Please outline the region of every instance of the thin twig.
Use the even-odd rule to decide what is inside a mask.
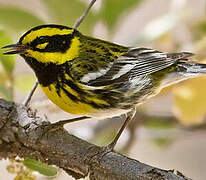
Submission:
[[[91,8],[94,4],[96,1],[97,0],[92,0],[89,5],[88,7],[82,15],[78,18],[73,27],[75,29],[80,25],[85,18],[88,13],[89,12]],[[38,85],[38,81],[36,81],[31,90],[26,98],[23,103],[23,105],[27,106],[29,103],[31,99],[31,98],[35,91]]]
[[[78,27],[82,22],[92,7],[96,1],[97,0],[91,0],[91,2],[90,2],[88,7],[85,11],[80,17],[81,18],[78,18],[73,27],[75,29],[79,28]]]
[[[31,98],[35,91],[38,85],[38,81],[36,81],[29,93],[25,99],[23,103],[24,106],[27,106],[29,103],[31,99]]]

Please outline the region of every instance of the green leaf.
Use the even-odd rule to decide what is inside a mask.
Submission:
[[[12,73],[15,65],[15,61],[14,56],[8,55],[3,55],[3,50],[1,48],[2,47],[6,45],[12,44],[12,40],[11,39],[7,34],[5,31],[1,30],[0,29],[0,61],[2,64],[5,70],[10,74]]]
[[[204,20],[200,22],[198,27],[202,32],[206,33],[206,20]]]
[[[16,34],[17,30],[19,32],[23,31],[26,29],[28,29],[34,26],[39,25],[44,23],[41,19],[32,14],[31,13],[19,8],[13,7],[7,7],[1,6],[0,9],[0,24],[12,31],[15,31]]]
[[[154,137],[153,142],[160,147],[165,148],[169,146],[173,143],[174,140],[172,138],[166,137],[158,137],[160,138],[155,138]]]
[[[1,84],[0,85],[0,92],[7,100],[11,100],[12,98],[10,93],[8,89]]]
[[[39,172],[41,174],[48,176],[53,176],[57,175],[58,171],[58,169],[45,163],[43,163],[39,161],[34,160],[29,158],[25,158],[27,159],[24,159],[23,163],[26,167],[31,169],[32,170]]]
[[[206,33],[206,17],[203,17],[205,18],[197,22],[195,22],[195,25],[192,25],[191,28],[192,33],[195,39],[196,38],[198,40],[200,40],[205,37]]]
[[[176,120],[174,117],[171,117],[167,116],[169,117],[159,116],[147,116],[149,117],[145,118],[142,125],[146,128],[151,129],[171,129],[175,127],[177,125]]]
[[[33,76],[35,75],[25,74],[20,74],[22,75],[18,75],[16,78],[15,76],[14,87],[25,93],[30,91],[32,87],[36,80],[37,79]]]
[[[123,13],[126,14],[126,11],[130,10],[132,8],[137,6],[143,0],[104,0],[102,3],[102,7],[100,11],[100,17],[103,18],[103,19],[108,26],[109,29],[111,29],[116,25],[117,21],[123,14]]]
[[[70,26],[71,27],[73,26],[75,22],[82,14],[86,9],[88,6],[88,4],[79,0],[61,0],[61,4],[59,0],[42,0],[46,5],[50,11],[51,15],[56,19],[56,22],[54,23],[58,23]],[[96,21],[96,18],[93,12],[93,10],[90,10],[90,11],[80,26],[80,29],[84,32],[91,32],[92,28]]]

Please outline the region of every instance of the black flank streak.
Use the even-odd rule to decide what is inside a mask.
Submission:
[[[56,87],[56,91],[59,97],[61,97],[60,90],[61,86],[60,88],[60,85],[58,81],[55,86]]]
[[[110,106],[103,104],[97,104],[91,101],[90,102],[86,102],[94,108],[97,109],[103,109],[101,108],[105,109],[110,107]]]
[[[69,80],[65,80],[65,84],[68,85],[68,86],[79,94],[81,95],[85,95],[86,94],[85,91],[84,91],[77,86],[73,81]]]
[[[67,91],[65,88],[61,87],[61,88],[70,99],[76,102],[78,101],[78,98]]]

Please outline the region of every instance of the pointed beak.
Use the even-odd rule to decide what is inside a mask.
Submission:
[[[28,46],[22,45],[24,44],[16,43],[18,44],[13,44],[2,47],[2,49],[8,49],[8,51],[3,54],[5,55],[17,54],[21,54],[25,53],[26,50],[29,49]]]

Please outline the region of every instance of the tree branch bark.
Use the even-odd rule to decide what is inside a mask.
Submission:
[[[40,160],[49,164],[58,166],[64,170],[70,175],[77,179],[89,176],[91,180],[99,180],[103,179],[112,180],[163,180],[189,180],[180,173],[175,173],[170,170],[164,170],[148,165],[127,157],[115,152],[107,152],[106,149],[89,143],[70,134],[63,128],[51,129],[51,123],[38,117],[28,108],[22,105],[0,99],[0,159],[7,158],[13,158],[17,156],[24,158],[28,157],[33,159]]]

